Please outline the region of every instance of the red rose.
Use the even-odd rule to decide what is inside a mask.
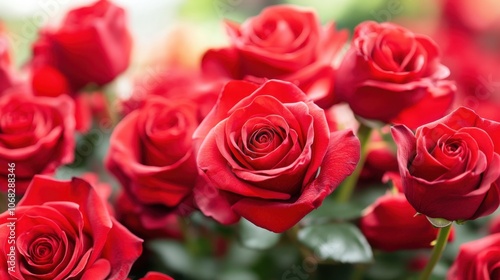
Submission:
[[[344,58],[338,71],[335,92],[349,104],[354,113],[364,118],[377,120],[389,123],[401,123],[413,128],[443,116],[451,105],[455,89],[454,83],[442,80],[449,76],[449,70],[440,63],[438,47],[431,39],[423,35],[415,34],[404,28],[391,23],[379,23],[368,21],[357,26],[351,46]]]
[[[391,251],[426,248],[432,248],[431,242],[436,240],[438,229],[432,226],[426,218],[422,215],[415,216],[416,211],[409,203],[403,194],[387,194],[377,199],[371,206],[365,210],[360,220],[360,228],[362,232],[373,247],[385,251]],[[453,240],[453,234],[450,234],[449,241]]]
[[[321,107],[326,108],[336,102],[333,92],[333,83],[335,72],[334,62],[348,35],[346,31],[337,32],[333,23],[322,27],[315,11],[305,8],[288,5],[278,5],[266,8],[257,16],[249,19],[242,24],[226,22],[226,27],[232,45],[226,48],[210,50],[203,56],[202,67],[205,73],[223,76],[233,79],[245,79],[266,78],[290,81],[296,84]]]
[[[139,280],[174,280],[174,279],[167,275],[157,272],[148,272],[144,277]]]
[[[118,178],[125,190],[141,203],[157,206],[158,210],[176,207],[190,195],[197,180],[197,172],[195,156],[192,146],[192,135],[198,124],[196,116],[196,107],[187,100],[172,100],[159,97],[149,99],[143,107],[128,114],[116,127],[110,139],[110,149],[106,161],[106,167]]]
[[[146,100],[155,96],[159,96],[171,99],[190,99],[192,104],[197,106],[197,114],[200,121],[208,114],[217,100],[219,93],[225,82],[221,79],[215,79],[207,77],[196,71],[179,68],[172,68],[170,69],[163,69],[148,71],[136,81],[133,87],[133,91],[131,97],[121,102],[122,108],[122,113],[127,114],[134,110],[143,106]]]
[[[500,203],[499,181],[500,171],[500,123],[480,118],[473,110],[461,107],[442,119],[417,128],[415,136],[407,127],[400,125],[393,127],[392,132],[398,148],[398,161],[404,192],[411,205],[420,213],[433,218],[443,218],[451,221],[456,220],[470,220],[490,214],[497,209]]]
[[[500,233],[498,234],[491,235],[461,245],[456,259],[450,268],[447,275],[447,280],[482,280],[499,279],[500,273]]]
[[[35,68],[46,65],[52,66],[58,70],[66,77],[74,92],[91,83],[101,86],[111,81],[128,67],[132,43],[130,34],[126,26],[125,10],[106,0],[100,0],[92,5],[72,10],[66,16],[58,30],[45,30],[41,32],[40,39],[34,44],[34,56],[32,64]]]
[[[275,232],[285,231],[301,220],[305,215],[319,206],[325,197],[331,193],[354,169],[359,159],[359,142],[351,131],[338,131],[330,134],[324,111],[315,104],[296,86],[288,82],[270,80],[261,86],[241,81],[230,82],[223,89],[217,104],[196,130],[193,138],[201,142],[198,153],[197,163],[210,185],[195,190],[195,198],[202,212],[225,224],[235,223],[241,216],[257,225]]]
[[[71,163],[74,157],[74,132],[75,124],[73,111],[74,107],[72,100],[65,95],[57,98],[37,97],[20,92],[20,88],[9,92],[0,99],[0,166],[5,166],[9,163],[15,163],[16,167],[15,173],[17,186],[16,190],[17,194],[23,194],[32,178],[35,174],[51,174],[61,165]],[[1,191],[5,191],[7,184],[8,172],[5,168],[0,170]]]
[[[0,279],[7,279],[104,279],[125,279],[134,261],[138,258],[142,251],[141,241],[110,216],[100,197],[90,184],[81,179],[75,178],[70,181],[60,181],[38,175],[33,179],[25,196],[18,204],[15,210],[15,224],[9,219],[13,216],[7,211],[0,215],[0,251]],[[9,252],[14,252],[15,257],[8,256]]]

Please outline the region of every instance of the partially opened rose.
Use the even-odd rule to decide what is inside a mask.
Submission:
[[[388,123],[401,123],[413,128],[442,117],[450,107],[456,87],[452,82],[443,80],[449,76],[449,69],[440,63],[440,57],[438,46],[427,36],[416,34],[402,27],[392,23],[378,23],[367,20],[356,27],[353,41],[338,70],[336,78],[335,91],[341,99],[348,103],[355,114],[367,119],[377,120]]]
[[[19,202],[13,215],[8,210],[0,215],[0,279],[65,279],[120,280],[126,278],[134,261],[139,257],[142,251],[141,241],[110,216],[102,200],[89,183],[81,179],[75,178],[70,181],[61,181],[37,175],[33,180],[23,199]],[[14,251],[14,258],[7,255]],[[13,217],[18,220],[12,221]]]
[[[226,27],[231,43],[231,47],[209,50],[203,57],[202,66],[205,73],[235,79],[265,80],[262,78],[286,80],[296,84],[321,107],[326,108],[332,105],[336,101],[333,89],[333,84],[336,68],[335,61],[348,36],[346,31],[336,31],[333,22],[322,27],[315,11],[307,8],[289,5],[275,5],[264,9],[260,14],[247,20],[242,24],[226,21]]]
[[[446,279],[449,280],[489,280],[500,279],[500,233],[496,233],[461,245],[455,261],[448,271]]]
[[[119,180],[127,193],[143,204],[156,207],[156,212],[166,212],[176,207],[190,195],[197,181],[197,172],[195,156],[193,146],[192,135],[198,124],[197,115],[197,107],[189,100],[175,100],[158,97],[154,97],[147,100],[143,107],[128,114],[116,127],[111,136],[109,152],[106,159],[106,166]]]
[[[330,133],[324,111],[320,108],[297,87],[289,82],[271,80],[260,86],[242,81],[234,81],[227,84],[222,91],[217,104],[196,130],[194,138],[200,145],[197,157],[198,166],[208,181],[208,185],[195,190],[196,201],[202,212],[225,224],[235,223],[241,216],[259,226],[275,232],[285,231],[301,220],[305,215],[319,206],[325,197],[331,193],[354,169],[359,159],[359,142],[351,130]]]
[[[25,89],[11,89],[6,95],[0,98],[0,166],[6,166],[10,163],[15,163],[16,167],[15,173],[16,177],[16,191],[18,195],[24,193],[33,176],[37,174],[51,174],[61,165],[71,163],[74,157],[74,149],[75,143],[74,136],[75,130],[74,105],[71,99],[65,95],[55,98],[33,96],[27,93]],[[5,191],[7,185],[8,169],[0,169],[0,190]]]
[[[35,68],[49,66],[55,69],[66,78],[72,90],[76,91],[91,83],[101,86],[111,81],[128,67],[132,44],[131,37],[127,28],[125,11],[108,0],[100,0],[91,5],[71,10],[65,17],[59,29],[43,29],[38,40],[33,47],[34,56],[31,66]]]
[[[500,123],[481,118],[473,110],[461,107],[438,121],[419,127],[415,134],[405,126],[399,125],[392,128],[392,133],[398,148],[397,155],[404,193],[411,204],[418,212],[432,218],[443,218],[450,221],[459,220],[472,220],[490,214],[496,210],[500,203],[499,177],[500,173]]]

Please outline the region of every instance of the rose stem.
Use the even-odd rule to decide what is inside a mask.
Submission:
[[[360,140],[360,144],[361,148],[359,161],[355,169],[351,175],[347,177],[339,188],[336,192],[337,196],[336,198],[338,202],[348,202],[357,184],[358,180],[366,159],[367,153],[368,141],[372,132],[372,128],[368,126],[361,122],[357,132],[358,139]]]
[[[447,226],[439,229],[438,238],[437,236],[437,241],[433,249],[431,257],[424,270],[421,275],[420,274],[419,280],[428,280],[435,266],[441,257],[442,254],[446,246],[451,229],[452,225],[453,224],[451,224]]]

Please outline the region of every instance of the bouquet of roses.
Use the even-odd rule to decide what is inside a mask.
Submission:
[[[224,47],[206,49],[194,68],[177,63],[165,63],[151,72],[141,71],[132,78],[127,72],[133,55],[133,37],[128,27],[127,11],[109,0],[100,0],[92,4],[70,10],[59,25],[42,27],[31,47],[31,58],[19,68],[12,61],[12,38],[6,30],[0,33],[0,218],[0,279],[148,279],[316,279],[500,279],[500,220],[494,213],[500,204],[500,133],[499,96],[493,83],[484,83],[482,77],[495,70],[500,54],[483,51],[486,47],[472,40],[482,36],[494,38],[500,24],[486,16],[483,21],[469,20],[466,1],[445,1],[436,30],[414,31],[410,23],[362,21],[351,32],[339,28],[331,21],[322,25],[315,9],[291,5],[272,5],[242,22],[224,21],[228,42]]]

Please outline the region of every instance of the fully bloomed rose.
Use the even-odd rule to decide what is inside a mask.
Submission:
[[[500,279],[500,233],[496,233],[461,245],[456,259],[448,272],[446,279],[449,280],[487,280]]]
[[[75,142],[74,137],[75,123],[73,110],[74,106],[72,100],[66,96],[61,96],[57,98],[37,97],[25,93],[21,88],[9,92],[0,98],[0,165],[5,167],[9,163],[16,163],[16,194],[23,194],[32,178],[35,174],[51,174],[61,165],[71,163],[74,157],[74,150]],[[8,170],[5,168],[0,170],[1,191],[5,191],[7,186]]]
[[[443,218],[450,221],[459,220],[470,220],[487,215],[495,211],[500,203],[499,179],[500,173],[500,123],[481,118],[473,110],[461,107],[450,114],[435,122],[427,124],[418,128],[415,134],[405,126],[399,125],[392,128],[392,133],[398,148],[398,161],[404,192],[408,200],[417,212],[432,218]]]
[[[110,149],[106,161],[106,166],[119,180],[126,191],[141,203],[156,207],[156,211],[167,211],[177,206],[190,195],[197,181],[197,170],[192,141],[192,135],[198,124],[196,107],[188,100],[174,100],[158,97],[148,99],[143,107],[128,114],[116,127],[110,139]]]
[[[131,37],[127,28],[125,11],[108,0],[100,0],[91,5],[71,10],[64,19],[60,27],[56,30],[46,29],[41,32],[40,37],[33,47],[34,56],[32,63],[34,75],[43,75],[37,71],[44,71],[43,76],[47,76],[47,66],[52,67],[51,77],[57,77],[58,86],[64,86],[65,82],[60,80],[60,76],[65,77],[72,90],[76,91],[89,84],[103,85],[111,81],[128,67],[132,44]],[[56,70],[60,73],[53,74]]]
[[[26,194],[18,204],[15,210],[15,224],[10,220],[13,216],[7,211],[0,215],[0,279],[67,279],[120,280],[126,278],[134,261],[139,257],[142,251],[141,241],[110,216],[102,200],[90,184],[81,179],[75,178],[70,181],[61,181],[37,175],[33,180]],[[15,257],[8,256],[9,252],[14,252]]]
[[[208,181],[208,186],[194,190],[196,201],[202,212],[225,224],[235,223],[241,216],[259,226],[275,232],[285,231],[301,220],[305,215],[319,206],[325,197],[331,193],[354,169],[359,159],[359,142],[351,130],[330,133],[324,111],[320,108],[297,87],[289,82],[271,80],[260,86],[242,81],[229,82],[222,91],[218,103],[196,130],[194,138],[200,145],[197,157],[198,166]]]
[[[360,220],[360,228],[362,232],[373,247],[385,251],[391,251],[426,248],[432,248],[431,242],[436,240],[438,229],[432,226],[423,215],[414,216],[416,212],[402,193],[397,194],[387,194],[377,199],[363,214]],[[453,240],[453,234],[450,234],[449,241]]]
[[[236,79],[264,80],[262,78],[286,80],[296,84],[321,107],[326,108],[332,105],[336,101],[333,91],[333,84],[335,73],[334,61],[347,38],[347,31],[337,32],[333,23],[322,27],[315,12],[307,8],[288,5],[279,5],[266,8],[257,16],[249,19],[241,24],[226,21],[226,28],[230,38],[231,46],[226,48],[209,50],[203,57],[202,66],[205,73]]]
[[[368,21],[357,26],[351,46],[344,58],[338,71],[335,91],[343,101],[348,102],[354,113],[364,118],[390,123],[401,123],[414,128],[425,123],[436,120],[444,115],[451,105],[456,86],[451,82],[442,80],[449,76],[449,70],[441,64],[438,47],[431,39],[423,35],[415,34],[409,30],[392,23],[379,23]]]

